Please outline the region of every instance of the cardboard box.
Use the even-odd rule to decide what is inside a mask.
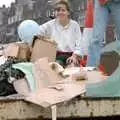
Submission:
[[[52,62],[55,61],[56,55],[56,50],[57,44],[53,41],[49,39],[45,38],[47,37],[39,36],[35,36],[34,40],[33,38],[32,48],[33,48],[31,57],[31,61],[34,62],[39,59],[45,57],[47,57],[51,63]]]
[[[31,54],[29,45],[25,43],[12,43],[8,44],[9,45],[5,48],[4,53],[4,54],[7,58],[8,56],[17,57],[17,58],[29,60],[30,58],[30,56]]]

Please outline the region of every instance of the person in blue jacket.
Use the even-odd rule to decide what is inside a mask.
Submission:
[[[95,4],[94,17],[94,21],[93,32],[92,39],[89,41],[88,56],[87,66],[91,66],[98,67],[100,63],[99,64],[100,60],[101,50],[102,42],[104,38],[104,34],[106,29],[108,19],[108,15],[111,14],[112,14],[112,15],[116,29],[116,31],[117,39],[120,40],[120,14],[119,16],[120,12],[120,0],[95,0]]]

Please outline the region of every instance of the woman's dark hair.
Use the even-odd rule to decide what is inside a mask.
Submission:
[[[63,4],[61,5],[65,5],[67,10],[69,11],[67,12],[71,12],[70,6],[68,2],[64,0],[61,0],[57,2],[54,6],[55,10],[57,6]]]

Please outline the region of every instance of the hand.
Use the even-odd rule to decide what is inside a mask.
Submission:
[[[68,63],[66,64],[74,64],[75,66],[79,66],[80,64],[81,57],[75,54],[72,55],[72,56],[68,58],[66,62]]]

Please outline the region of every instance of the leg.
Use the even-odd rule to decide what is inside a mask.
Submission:
[[[99,5],[99,1],[97,0],[95,0],[94,20],[93,32],[92,39],[90,42],[90,44],[88,50],[88,57],[87,66],[95,66],[95,67],[99,65],[100,57],[100,55],[101,45],[104,38],[104,33],[106,28],[108,16],[108,10],[106,8],[102,7]]]
[[[111,5],[111,9],[112,13],[111,13],[113,17],[113,19],[115,23],[116,30],[117,40],[119,40],[120,42],[120,14],[119,16],[120,12],[120,3],[117,4],[113,3]]]

